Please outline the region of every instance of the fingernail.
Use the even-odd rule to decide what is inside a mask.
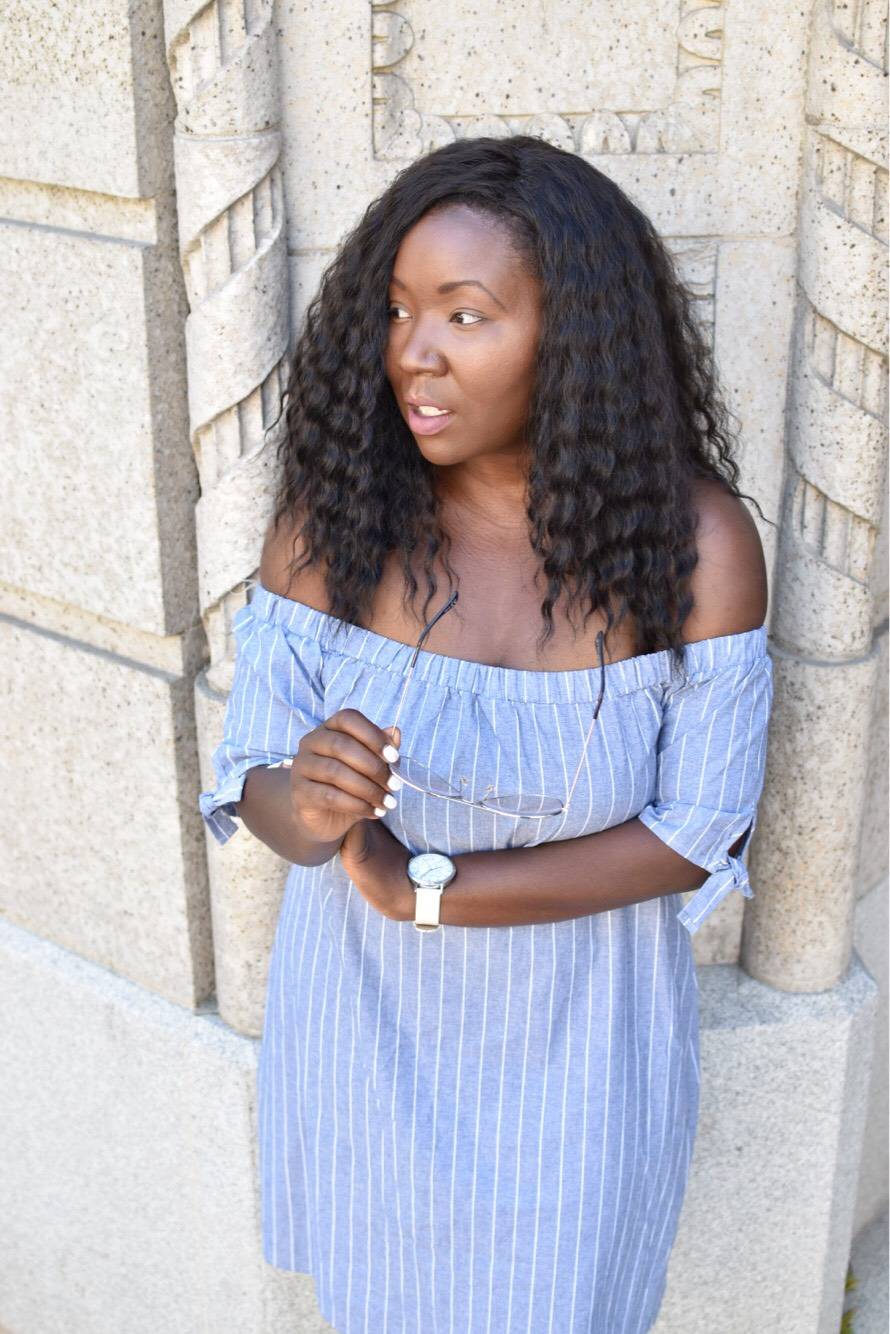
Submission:
[[[393,791],[398,791],[403,785],[402,781],[398,776],[393,774],[387,779],[387,786]]]
[[[384,759],[391,763],[399,759],[399,752],[393,745],[388,745],[383,748],[382,755]]]
[[[386,813],[386,807],[375,807],[373,812],[379,817],[383,817]]]
[[[397,799],[393,796],[386,794],[383,799],[384,805],[390,809],[394,809],[397,805]]]

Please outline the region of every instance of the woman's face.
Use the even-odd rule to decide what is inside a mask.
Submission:
[[[524,456],[527,448],[525,429],[534,379],[541,311],[540,283],[525,270],[501,224],[460,204],[424,216],[404,237],[395,259],[389,293],[389,333],[384,367],[402,414],[422,454],[433,464],[450,465],[493,454]],[[415,396],[447,411],[446,417],[421,416],[410,401]]]

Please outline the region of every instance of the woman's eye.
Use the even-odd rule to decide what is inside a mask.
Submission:
[[[460,315],[469,316],[473,323],[482,322],[485,318],[473,312],[465,311],[459,311],[454,313],[455,317]],[[395,312],[405,309],[397,305],[390,305],[387,310],[387,314],[390,319],[394,317]],[[472,327],[472,325],[463,324],[459,327]]]

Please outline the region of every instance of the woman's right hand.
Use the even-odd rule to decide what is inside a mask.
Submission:
[[[393,736],[356,709],[344,708],[304,735],[290,765],[290,792],[292,812],[300,830],[320,842],[332,842],[345,836],[351,827],[361,819],[378,819],[396,804],[394,794],[402,785],[400,778],[391,774],[390,763],[383,756],[384,747],[393,746]]]

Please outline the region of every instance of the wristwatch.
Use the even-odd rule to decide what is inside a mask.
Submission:
[[[452,859],[443,853],[428,852],[414,855],[407,864],[407,874],[415,890],[416,901],[414,923],[417,930],[426,931],[438,929],[441,925],[439,918],[442,893],[447,885],[454,879],[457,869]]]

